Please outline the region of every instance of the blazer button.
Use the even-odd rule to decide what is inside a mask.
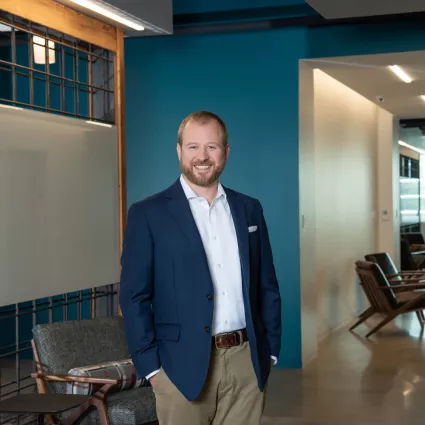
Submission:
[[[207,297],[207,299],[211,301],[213,298],[212,294],[208,294]]]
[[[205,332],[209,333],[210,331],[210,327],[209,326],[205,326],[204,330],[205,328]]]

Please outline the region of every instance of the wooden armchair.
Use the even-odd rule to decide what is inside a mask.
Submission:
[[[48,417],[48,423],[70,425],[76,424],[87,425],[130,425],[157,424],[155,398],[151,387],[134,388],[123,391],[114,391],[121,380],[69,375],[68,372],[73,368],[129,359],[129,355],[121,316],[106,318],[99,318],[87,320],[63,322],[36,326],[33,330],[33,339],[32,344],[36,366],[36,371],[32,376],[36,381],[38,393],[65,393],[69,382],[89,384],[93,386],[92,394],[89,400],[77,408],[62,414],[58,417]]]
[[[379,253],[374,253],[365,255],[365,260],[368,261],[373,262],[379,265],[382,271],[390,281],[390,284],[396,284],[401,281],[405,281],[409,279],[413,280],[417,280],[421,278],[425,279],[425,271],[418,270],[414,269],[406,271],[399,271],[389,254],[386,252],[381,252]]]
[[[385,252],[379,252],[381,253],[376,253],[365,255],[365,260],[378,264],[384,274],[387,278],[389,283],[393,288],[394,292],[403,292],[412,290],[399,284],[403,283],[416,283],[421,280],[425,280],[425,272],[417,270],[403,271],[399,271],[389,254]],[[417,311],[416,314],[421,326],[424,326],[425,318],[423,311]]]
[[[361,261],[356,261],[356,272],[360,280],[360,283],[371,306],[360,315],[359,319],[351,326],[350,330],[352,330],[376,313],[383,315],[384,317],[365,337],[369,337],[398,316],[405,313],[421,311],[425,309],[425,291],[416,291],[419,289],[425,289],[425,282],[408,280],[408,282],[398,281],[399,283],[391,285],[379,265],[373,262]],[[403,288],[404,292],[394,292],[398,288]]]
[[[419,271],[425,268],[425,257],[421,255],[419,256],[413,256],[412,253],[411,247],[409,243],[405,238],[401,238],[400,243],[400,250],[401,270],[409,272],[413,270]]]

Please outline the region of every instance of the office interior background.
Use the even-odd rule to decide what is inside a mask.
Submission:
[[[269,231],[282,298],[282,352],[271,379],[265,422],[280,418],[319,420],[384,420],[389,423],[414,423],[424,417],[419,399],[424,390],[422,330],[414,314],[402,316],[368,340],[364,336],[368,328],[364,323],[351,334],[347,329],[368,306],[354,263],[371,253],[386,252],[402,270],[402,241],[407,239],[416,261],[420,258],[425,208],[420,204],[424,195],[425,109],[425,33],[422,8],[411,1],[396,5],[377,0],[373,6],[352,1],[335,4],[325,0],[164,1],[149,5],[115,0],[109,3],[147,23],[145,33],[127,29],[125,41],[125,102],[126,208],[136,201],[164,189],[180,175],[175,149],[178,124],[192,111],[206,109],[221,115],[228,127],[232,152],[222,181],[228,186],[262,200]],[[35,133],[44,135],[46,145],[53,146],[58,137],[51,126],[70,124],[57,118],[104,123],[88,132],[81,122],[72,130],[93,141],[93,156],[75,172],[65,167],[68,151],[57,153],[62,175],[52,193],[60,192],[60,185],[68,183],[63,202],[69,202],[74,194],[84,205],[61,237],[69,237],[77,225],[94,238],[79,255],[98,261],[94,270],[87,265],[76,272],[72,263],[59,259],[72,257],[80,240],[76,237],[67,247],[31,254],[47,228],[60,232],[62,221],[28,220],[15,213],[38,202],[45,180],[33,180],[47,164],[42,159],[35,165],[23,156],[13,157],[13,167],[3,163],[3,187],[15,209],[3,206],[3,234],[11,223],[21,229],[20,238],[33,237],[22,260],[19,246],[2,246],[3,258],[23,270],[4,276],[6,282],[12,274],[21,284],[19,291],[5,290],[0,315],[1,397],[34,388],[29,374],[33,367],[30,330],[37,324],[118,315],[118,268],[113,259],[119,257],[119,212],[116,168],[113,65],[107,50],[94,48],[87,54],[75,55],[75,49],[49,50],[42,45],[44,60],[37,64],[31,32],[5,10],[1,10],[0,49],[0,104],[25,110],[5,108],[1,116],[2,128],[20,128],[19,113],[32,123],[25,134],[20,133],[23,150]],[[23,182],[16,200],[6,191],[12,180]],[[84,187],[84,178],[94,182],[80,198],[72,189]],[[46,278],[42,266],[50,261],[60,265]],[[31,113],[51,114],[43,127],[42,118]],[[104,242],[101,256],[97,251],[99,237]],[[46,69],[54,75],[46,85]],[[99,187],[107,194],[99,200]],[[24,203],[21,195],[32,194]],[[111,177],[105,164],[115,171]],[[95,94],[86,89],[96,85]],[[91,54],[97,59],[86,62]],[[9,132],[8,144],[15,133]]]

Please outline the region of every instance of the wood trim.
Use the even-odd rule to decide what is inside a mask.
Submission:
[[[58,31],[114,52],[117,50],[117,28],[61,4],[53,0],[0,0],[0,9],[28,20]]]
[[[127,214],[127,197],[126,174],[126,146],[125,109],[125,88],[124,65],[124,31],[117,27],[117,44],[115,60],[115,115],[118,134],[118,153],[119,207],[119,233],[120,253],[121,253]],[[118,314],[122,314],[119,305],[119,284],[118,286]]]
[[[42,373],[43,371],[41,363],[39,357],[35,342],[34,340],[31,340],[32,349],[37,372],[38,373]],[[36,380],[37,387],[38,391],[38,393],[42,394],[46,394],[48,393],[48,389],[47,385],[45,381],[39,377],[37,377]]]
[[[87,383],[109,385],[117,385],[121,381],[118,379],[100,378],[96,378],[89,376],[80,376],[61,374],[54,374],[39,372],[31,373],[31,377],[35,379],[43,379],[44,381],[65,382],[74,382]]]

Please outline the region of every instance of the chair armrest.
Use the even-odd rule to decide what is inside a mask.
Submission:
[[[77,376],[61,374],[53,374],[37,372],[31,374],[31,377],[35,379],[43,379],[48,381],[65,382],[78,382],[96,384],[109,384],[116,385],[122,381],[116,379],[100,378],[87,377],[81,376]]]
[[[388,287],[386,286],[379,286],[379,288],[383,290],[387,289],[402,288],[421,289],[425,289],[425,282],[421,283],[413,283],[407,284],[409,283],[397,285],[392,285]]]
[[[393,274],[386,274],[386,277],[389,278],[398,277],[409,276],[413,276],[417,275],[420,276],[425,276],[425,271],[419,271],[413,270],[411,271],[401,271],[397,273]]]
[[[412,251],[419,250],[424,250],[425,248],[425,244],[423,243],[414,243],[416,244],[411,244],[410,246]]]
[[[387,277],[387,278],[389,282],[399,282],[403,284],[403,283],[408,282],[425,282],[425,275],[422,274],[421,276],[410,276],[412,277],[406,276],[399,276],[399,278],[391,277],[393,278]]]

